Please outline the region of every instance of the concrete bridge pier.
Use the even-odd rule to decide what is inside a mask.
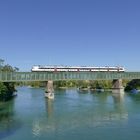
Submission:
[[[114,79],[112,83],[113,84],[112,88],[112,92],[115,93],[124,93],[124,87],[122,85],[122,79]]]
[[[53,81],[51,80],[50,79],[47,83],[45,94],[45,98],[46,97],[50,99],[54,99],[54,94]]]

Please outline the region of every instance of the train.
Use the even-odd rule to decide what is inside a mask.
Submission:
[[[66,66],[50,65],[43,66],[39,65],[35,65],[37,66],[33,66],[31,70],[33,72],[125,72],[125,68],[123,67],[117,66],[111,67],[107,66],[103,67],[87,66]]]

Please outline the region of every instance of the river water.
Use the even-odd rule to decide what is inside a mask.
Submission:
[[[133,140],[131,139],[139,140],[140,136],[140,96],[131,96],[127,93],[123,94],[113,94],[109,92],[98,93],[87,91],[79,91],[76,89],[71,89],[55,90],[55,100],[49,100],[44,97],[44,90],[40,88],[18,87],[17,97],[10,101],[5,103],[0,103],[0,139],[5,140],[79,140],[107,140],[111,139],[116,140]]]

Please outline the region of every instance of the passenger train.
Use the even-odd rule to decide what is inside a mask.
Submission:
[[[33,72],[125,72],[125,68],[123,67],[117,67],[119,66],[113,67],[107,67],[109,66],[102,67],[86,66],[59,66],[53,65],[55,66],[51,65],[48,65],[44,66],[36,65],[38,66],[33,66],[31,70]]]

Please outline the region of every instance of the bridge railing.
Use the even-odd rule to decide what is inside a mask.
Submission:
[[[0,81],[3,82],[7,82],[24,81],[46,81],[51,80],[55,81],[60,80],[105,80],[122,79],[140,79],[140,72],[0,72]]]

